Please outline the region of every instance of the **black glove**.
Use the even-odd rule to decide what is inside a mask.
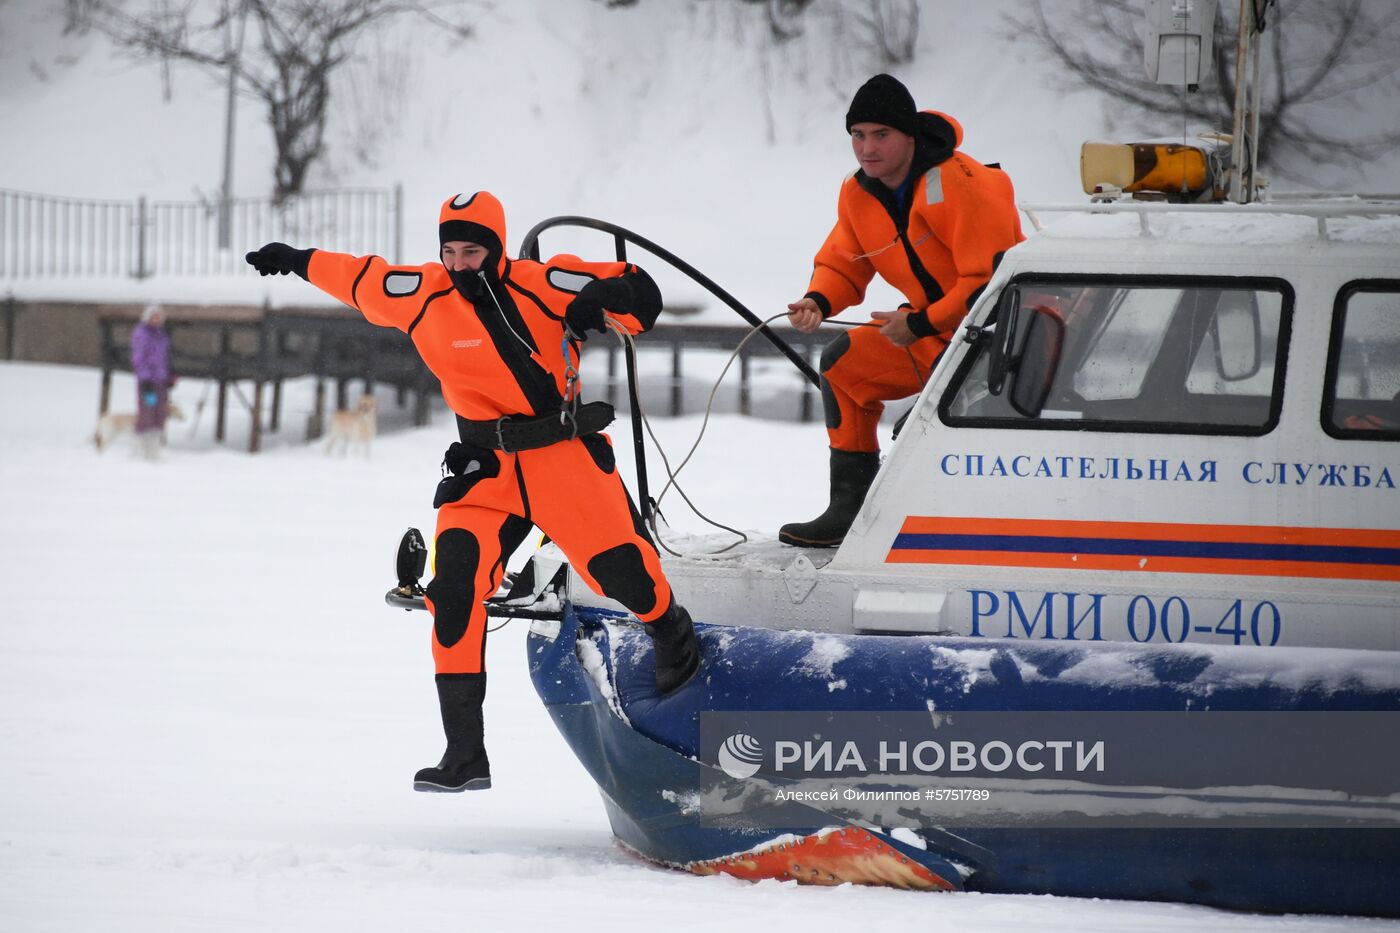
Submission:
[[[587,331],[608,332],[603,311],[627,310],[632,292],[625,282],[617,279],[596,279],[587,283],[577,294],[565,311],[564,320],[571,333],[580,340],[587,340]]]
[[[265,245],[258,250],[246,254],[245,259],[251,265],[262,275],[295,273],[306,281],[309,261],[314,249],[299,250],[281,242],[273,242]]]

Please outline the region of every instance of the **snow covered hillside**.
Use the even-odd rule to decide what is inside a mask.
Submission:
[[[594,0],[514,0],[465,4],[477,34],[462,41],[419,19],[404,18],[364,39],[333,100],[326,159],[311,185],[405,186],[405,258],[422,261],[436,253],[436,211],[444,198],[460,190],[492,189],[506,204],[512,251],[530,225],[555,214],[590,214],[631,228],[688,259],[766,317],[805,290],[813,253],[831,226],[839,183],[856,166],[842,127],[851,93],[872,71],[850,38],[854,25],[833,20],[819,3],[799,38],[774,46],[761,4],[725,2],[649,2],[610,11]],[[221,82],[188,66],[171,66],[172,99],[163,102],[161,70],[118,58],[98,36],[60,38],[60,4],[12,0],[0,4],[0,187],[88,198],[213,198],[219,190],[225,95]],[[947,111],[966,127],[965,152],[1005,166],[1023,199],[1078,199],[1078,146],[1103,130],[1101,106],[1090,93],[1067,95],[1049,86],[1024,47],[1006,39],[1003,16],[1016,0],[989,0],[978,4],[925,3],[916,61],[899,72],[921,105]],[[265,197],[271,190],[272,141],[256,101],[243,100],[238,115],[235,194]],[[197,301],[220,286],[159,280],[119,285],[125,295]],[[82,285],[21,282],[16,294],[45,294]],[[268,287],[251,273],[240,281],[250,300],[261,301]],[[578,249],[611,255],[609,240],[578,241]],[[308,300],[311,290],[273,291],[274,301]],[[700,297],[677,283],[667,295],[674,303]],[[546,252],[560,252],[575,241],[545,238]],[[387,251],[390,244],[365,243],[364,252]]]
[[[859,27],[832,2],[814,3],[797,38],[774,45],[762,4],[696,0],[607,9],[597,0],[511,0],[444,8],[474,25],[474,36],[462,40],[420,18],[403,17],[363,38],[334,90],[325,159],[313,171],[311,186],[405,186],[405,260],[422,261],[436,253],[435,214],[443,198],[462,190],[491,189],[506,203],[511,250],[533,223],[558,214],[589,214],[629,227],[689,260],[766,318],[803,292],[816,248],[832,224],[840,180],[856,167],[842,128],[851,93],[877,67],[854,39]],[[119,57],[99,35],[60,36],[61,4],[34,0],[0,0],[0,187],[84,198],[214,199],[221,179],[225,87],[216,77],[177,62],[169,68],[170,100],[163,99],[162,69]],[[1012,41],[1006,19],[1019,0],[923,0],[915,61],[895,69],[921,105],[954,114],[965,127],[964,151],[1005,167],[1024,201],[1080,201],[1078,163],[1080,142],[1113,132],[1100,97],[1086,91],[1066,93],[1029,44]],[[250,273],[232,280],[115,281],[104,287],[123,299],[315,301],[316,294],[287,282],[269,283]],[[234,194],[265,197],[272,188],[272,142],[258,102],[244,98],[238,109]],[[91,283],[23,280],[8,286],[20,297],[94,297]],[[544,250],[611,256],[610,240],[556,234],[545,237]],[[1400,190],[1399,154],[1353,180],[1359,190]],[[661,276],[673,304],[702,299],[693,286]],[[1180,130],[1180,117],[1164,113],[1160,124],[1123,130],[1160,137]],[[363,252],[387,252],[392,244],[364,243]],[[871,296],[894,297],[877,284]]]

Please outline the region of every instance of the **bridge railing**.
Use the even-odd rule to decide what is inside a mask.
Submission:
[[[275,205],[270,199],[236,199],[230,203],[227,220],[230,248],[220,247],[221,205],[216,201],[89,200],[0,189],[0,280],[23,278],[193,276],[244,274],[248,269],[242,258],[248,248],[271,241],[314,244],[333,251],[364,252],[379,244],[393,244],[395,262],[402,248],[402,188],[388,189],[342,189],[308,192]]]

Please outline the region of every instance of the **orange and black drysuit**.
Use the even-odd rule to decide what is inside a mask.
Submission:
[[[838,200],[838,220],[817,254],[807,294],[827,318],[863,301],[866,287],[877,273],[906,296],[909,327],[920,339],[906,349],[895,346],[874,327],[855,328],[833,341],[822,354],[823,401],[832,448],[856,452],[878,452],[876,429],[885,401],[917,394],[960,322],[981,293],[1005,251],[1023,239],[1010,178],[997,167],[986,166],[956,150],[962,139],[962,127],[948,115],[925,110],[917,115],[915,156],[903,198],[861,170],[845,179]]]
[[[570,410],[567,374],[580,349],[565,330],[564,311],[589,282],[607,280],[606,318],[632,335],[652,327],[661,308],[660,292],[645,271],[623,262],[586,262],[568,254],[542,262],[506,258],[504,211],[495,196],[480,192],[447,200],[440,211],[441,241],[469,241],[489,248],[481,273],[450,272],[440,263],[397,267],[376,256],[361,257],[318,251],[311,253],[305,272],[310,283],[360,311],[371,322],[405,331],[441,384],[443,396],[463,427],[496,424],[503,417],[550,416]],[[440,486],[434,576],[427,588],[427,603],[434,616],[432,647],[437,674],[475,674],[483,671],[486,615],[482,600],[498,590],[508,558],[535,524],[565,552],[575,570],[593,590],[620,602],[645,623],[666,613],[673,599],[655,549],[619,477],[608,436],[594,432],[531,449],[512,451],[471,444],[453,445],[448,464],[454,473]]]

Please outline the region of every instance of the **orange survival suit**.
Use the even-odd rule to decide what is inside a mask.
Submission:
[[[873,327],[858,327],[836,338],[822,353],[823,401],[831,448],[843,451],[878,452],[876,429],[886,401],[919,393],[940,353],[990,278],[1005,251],[1023,239],[1011,181],[999,168],[986,166],[958,151],[963,129],[952,117],[931,110],[917,114],[915,154],[903,198],[861,170],[847,177],[839,194],[837,222],[817,253],[807,294],[827,318],[863,301],[866,287],[877,273],[906,296],[909,327],[920,339],[908,348],[898,348]]]
[[[534,524],[555,541],[590,588],[623,604],[642,621],[651,622],[666,613],[673,600],[656,551],[616,470],[610,439],[603,433],[586,434],[533,449],[492,449],[469,441],[490,436],[502,417],[557,416],[573,393],[566,377],[577,360],[578,342],[566,338],[564,310],[587,283],[614,278],[630,296],[605,315],[632,335],[652,327],[661,308],[660,292],[645,271],[623,262],[587,262],[565,254],[543,262],[506,258],[504,209],[492,194],[480,192],[447,200],[439,212],[443,237],[488,245],[491,252],[479,275],[449,271],[440,263],[398,267],[378,258],[314,251],[307,266],[308,281],[358,310],[371,322],[405,331],[440,382],[445,400],[458,417],[466,445],[454,445],[457,467],[440,489],[434,577],[427,588],[427,603],[434,616],[432,647],[437,674],[474,674],[483,671],[487,616],[481,600],[497,592],[508,558]]]

